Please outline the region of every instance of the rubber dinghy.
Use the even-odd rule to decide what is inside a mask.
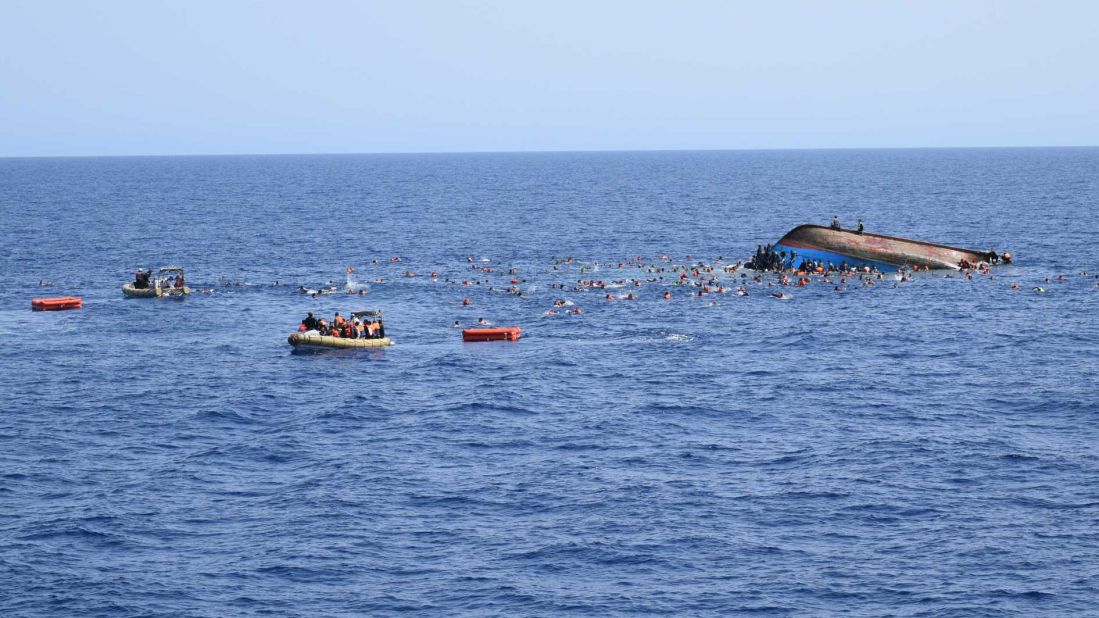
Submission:
[[[990,261],[995,253],[956,247],[897,237],[810,224],[803,224],[794,228],[776,243],[774,250],[778,252],[796,253],[798,259],[830,261],[837,266],[844,262],[853,267],[871,266],[883,271],[891,271],[903,267],[916,267],[935,269],[959,269],[963,261],[973,264]]]
[[[383,312],[379,310],[363,310],[350,313],[351,317],[356,325],[362,319],[367,336],[363,337],[347,336],[332,336],[324,334],[317,330],[306,330],[307,322],[303,320],[300,332],[289,334],[288,343],[296,349],[306,350],[310,349],[317,350],[326,348],[335,349],[352,349],[379,348],[393,345],[393,341],[385,335],[383,320]],[[335,325],[332,330],[339,331],[341,326],[350,328],[351,323],[345,321]],[[329,328],[324,325],[324,320],[320,320],[322,329]]]

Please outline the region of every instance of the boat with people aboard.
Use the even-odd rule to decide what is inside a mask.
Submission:
[[[152,269],[139,269],[135,272],[134,281],[126,283],[122,287],[123,294],[127,297],[137,298],[180,297],[190,294],[191,290],[186,284],[183,267],[175,266],[161,267],[155,274]]]
[[[952,269],[957,270],[1011,262],[1011,254],[977,250],[881,234],[865,232],[861,219],[856,229],[843,229],[835,218],[830,226],[807,224],[800,225],[787,232],[775,245],[759,249],[749,266],[758,270],[803,270],[809,272],[817,271],[874,269],[880,271],[895,271],[899,269],[926,270]]]
[[[296,349],[312,348],[317,349],[329,348],[338,349],[375,348],[393,346],[393,341],[385,335],[383,312],[379,310],[364,310],[351,313],[349,318],[345,318],[337,311],[331,323],[321,318],[315,318],[311,310],[302,321],[297,332],[288,336],[288,343]]]

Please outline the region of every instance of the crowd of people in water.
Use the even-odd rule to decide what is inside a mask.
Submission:
[[[710,262],[687,255],[681,262],[663,254],[649,259],[638,256],[610,262],[586,261],[571,257],[554,257],[538,279],[529,282],[516,265],[496,266],[487,258],[466,257],[465,273],[451,269],[446,276],[433,269],[428,276],[432,283],[461,286],[466,289],[508,294],[521,299],[545,297],[545,288],[553,292],[552,305],[543,311],[544,316],[579,315],[585,312],[574,301],[559,294],[599,292],[605,301],[633,301],[655,298],[669,301],[684,295],[697,298],[708,297],[711,305],[722,295],[749,296],[751,283],[765,288],[768,296],[785,300],[793,297],[780,289],[792,287],[805,287],[816,282],[830,286],[835,292],[843,292],[853,285],[869,287],[890,281],[893,287],[910,280],[915,272],[931,270],[926,266],[902,266],[893,273],[883,273],[864,263],[853,265],[845,261],[814,260],[771,244],[757,246],[755,253],[746,261],[727,262],[722,255]],[[386,336],[380,312],[357,312],[346,318],[337,311],[331,322],[317,317],[310,310],[299,326],[299,332],[346,339],[380,339]],[[982,275],[992,280],[991,266],[1012,263],[1012,253],[989,251],[975,254],[980,259],[973,263],[965,259],[942,275],[946,278],[959,277],[969,280]],[[314,298],[322,294],[345,293],[366,296],[370,285],[353,284],[354,268],[348,267],[346,283],[342,288],[332,280],[314,289],[299,285],[297,291]],[[166,268],[160,271],[176,275],[156,280],[151,269],[137,269],[132,286],[137,289],[147,289],[155,285],[183,288],[185,283],[182,269]],[[401,263],[401,257],[374,259],[370,265],[383,268]],[[479,294],[463,295],[459,306],[470,309]],[[221,279],[222,285],[238,287],[253,285],[239,280]],[[404,279],[424,277],[402,265]],[[1060,275],[1054,279],[1046,278],[1045,283],[1064,283],[1065,277]],[[477,326],[489,326],[490,322],[481,316],[476,322]],[[373,284],[387,283],[385,277],[374,276]],[[657,288],[656,294],[641,292],[650,286]],[[1039,293],[1046,293],[1047,287],[1037,286],[1032,289]],[[1012,282],[1009,289],[1023,289],[1019,282]],[[832,221],[832,229],[841,229],[837,218]],[[864,233],[860,219],[856,233]],[[453,327],[461,327],[461,320],[454,320]],[[41,279],[39,287],[52,285]],[[613,272],[615,277],[598,276]],[[1091,276],[1085,270],[1080,276]],[[1099,275],[1094,286],[1099,288]]]
[[[381,318],[371,318],[365,317],[361,319],[353,314],[349,320],[336,311],[331,323],[322,318],[316,318],[311,310],[299,325],[299,332],[306,334],[314,334],[330,337],[352,339],[380,339],[385,337],[385,329]]]
[[[821,285],[840,293],[853,287],[900,286],[929,266],[903,266],[895,272],[882,272],[862,262],[856,264],[811,259],[769,244],[757,246],[755,254],[745,261],[727,261],[721,256],[713,260],[701,260],[688,255],[681,261],[662,254],[654,258],[633,257],[609,262],[582,260],[572,257],[554,257],[549,264],[531,271],[514,264],[500,265],[487,258],[465,257],[466,264],[417,274],[396,257],[371,261],[374,284],[387,283],[386,268],[400,268],[397,273],[389,272],[389,276],[455,287],[463,292],[457,296],[457,311],[468,311],[478,306],[487,293],[507,294],[519,299],[544,299],[543,316],[583,315],[584,310],[576,304],[581,298],[566,293],[584,294],[591,303],[595,291],[601,301],[640,301],[653,298],[668,301],[686,296],[705,299],[712,306],[724,295],[745,297],[755,293],[781,300],[791,299],[790,289]],[[384,338],[381,320],[361,319],[358,312],[349,319],[336,314],[331,323],[309,314],[298,330],[343,338]],[[1011,253],[984,252],[977,263],[960,262],[956,269],[941,273],[945,278],[960,277],[971,280],[983,275],[992,280],[991,265],[1011,263]],[[312,289],[301,286],[298,291],[308,295],[340,293],[368,295],[370,285],[353,285],[352,268],[347,268],[347,283],[342,289],[334,282]],[[463,321],[452,316],[450,326],[463,329]],[[492,324],[481,316],[472,325],[483,327]]]

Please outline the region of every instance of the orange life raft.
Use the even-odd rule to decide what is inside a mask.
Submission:
[[[78,297],[51,297],[49,298],[36,298],[31,301],[32,310],[37,311],[57,311],[82,308],[82,298]]]
[[[473,328],[462,330],[463,341],[468,342],[499,341],[512,341],[520,339],[521,327],[503,327],[501,328]]]

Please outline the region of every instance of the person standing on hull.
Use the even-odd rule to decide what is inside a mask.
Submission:
[[[862,220],[858,218],[857,227],[857,233],[862,234],[864,230],[864,226]]]
[[[830,227],[835,230],[839,230],[841,229],[841,225],[838,216],[834,216]]]

